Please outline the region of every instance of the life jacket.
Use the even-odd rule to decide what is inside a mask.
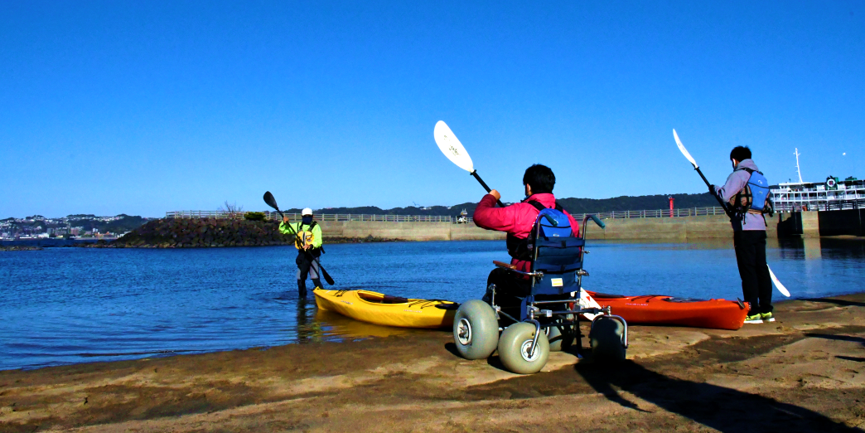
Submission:
[[[748,168],[744,167],[736,170],[743,170],[750,174],[748,181],[741,191],[731,198],[730,203],[733,211],[737,213],[767,214],[774,215],[774,206],[772,202],[769,187],[769,182],[761,172]]]
[[[297,234],[295,238],[295,246],[298,250],[302,250],[305,244],[311,244],[315,241],[314,237],[313,230],[317,223],[314,219],[310,225],[309,225],[307,230],[301,230],[303,227],[303,223],[299,223],[296,230]],[[318,257],[323,252],[323,248],[315,248],[315,247],[309,250],[313,257]]]
[[[526,201],[540,211],[531,231],[527,237],[523,239],[518,238],[512,234],[508,234],[506,240],[507,249],[512,258],[519,260],[528,261],[533,259],[534,246],[536,235],[544,238],[559,237],[568,237],[573,236],[573,231],[568,216],[564,212],[562,207],[555,201],[555,208],[547,208],[540,203],[534,200]]]

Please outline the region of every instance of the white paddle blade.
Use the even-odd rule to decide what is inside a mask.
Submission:
[[[789,297],[792,295],[790,293],[784,286],[776,277],[769,266],[767,265],[771,279],[774,284],[781,294],[787,297]]]
[[[438,121],[435,126],[434,131],[434,137],[437,145],[444,155],[452,162],[461,168],[471,173],[474,171],[472,161],[468,153],[463,146],[444,121]]]
[[[696,169],[699,167],[695,160],[690,154],[684,146],[679,138],[675,129],[673,129],[673,135],[678,147],[681,152],[689,161],[694,167]]]

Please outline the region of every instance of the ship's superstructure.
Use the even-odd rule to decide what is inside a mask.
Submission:
[[[822,211],[852,209],[859,209],[865,207],[865,181],[851,177],[841,180],[833,176],[828,176],[824,182],[803,182],[799,165],[799,156],[798,149],[795,150],[796,166],[799,182],[780,183],[779,185],[771,187],[771,192],[775,211]]]

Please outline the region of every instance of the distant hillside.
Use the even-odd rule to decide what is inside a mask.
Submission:
[[[48,218],[38,215],[29,216],[24,219],[9,218],[4,220],[0,220],[0,224],[7,226],[10,233],[15,234],[35,234],[42,233],[49,229],[64,229],[68,227],[80,227],[82,232],[97,230],[101,233],[111,232],[116,233],[125,233],[143,225],[151,218],[121,214],[113,217],[100,217],[89,214],[77,214],[59,218]]]
[[[634,210],[652,210],[669,208],[669,195],[634,196],[626,196],[604,199],[592,199],[570,198],[559,200],[560,204],[570,212],[577,213],[602,212]],[[707,193],[700,194],[672,194],[675,208],[711,207],[718,206],[717,200]]]
[[[650,196],[626,196],[604,199],[572,198],[559,199],[559,203],[568,211],[575,214],[633,210],[650,210],[665,209],[669,207],[668,195],[652,195]],[[441,206],[434,206],[427,208],[420,208],[412,206],[385,210],[374,206],[348,208],[344,207],[319,209],[316,213],[333,214],[364,214],[387,215],[443,215],[458,216],[463,209],[471,216],[477,203],[468,202],[449,207]],[[707,207],[718,206],[717,200],[707,193],[700,194],[673,194],[675,208]]]

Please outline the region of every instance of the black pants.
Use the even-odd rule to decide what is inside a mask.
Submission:
[[[738,268],[742,283],[743,295],[746,301],[750,303],[750,314],[765,313],[772,312],[772,284],[766,260],[766,231],[735,231],[734,236],[734,242]]]
[[[306,286],[305,282],[308,276],[311,277],[315,287],[323,287],[320,280],[320,270],[318,265],[310,255],[299,251],[296,261],[298,268],[297,278],[298,290],[300,296],[306,296]]]
[[[495,284],[495,305],[501,307],[502,311],[519,320],[522,307],[522,302],[524,298],[531,294],[531,284],[529,280],[523,279],[520,275],[501,268],[495,268],[490,272],[487,283],[487,290],[482,300],[492,305],[493,301],[493,295],[490,289],[491,284]],[[535,300],[540,301],[559,300],[563,298],[563,295],[536,295]],[[545,308],[550,308],[554,310],[561,310],[567,308],[566,303],[560,304],[546,304]]]
[[[487,283],[487,291],[483,299],[486,303],[491,303],[491,298],[490,285],[494,284],[496,288],[495,297],[495,303],[500,306],[507,307],[519,306],[522,298],[529,295],[531,287],[529,281],[520,278],[519,274],[513,273],[501,268],[495,268],[490,272]]]

